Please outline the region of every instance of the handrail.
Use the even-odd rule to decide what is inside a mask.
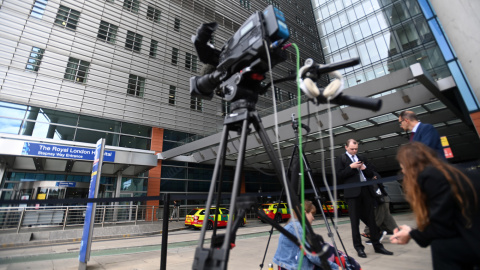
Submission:
[[[10,233],[14,232],[19,233],[25,231],[30,232],[46,228],[56,228],[63,230],[74,227],[82,227],[84,222],[86,206],[41,206],[13,207],[0,207],[0,233]],[[136,205],[97,205],[95,215],[94,224],[103,227],[130,223],[135,225],[143,223],[154,223],[162,220],[164,210],[162,205],[158,206]],[[203,208],[205,205],[189,205],[185,206],[180,206],[180,216],[186,216],[192,209],[199,208]],[[256,214],[252,215],[248,213],[249,217],[256,218]],[[173,208],[172,204],[168,210],[170,212]]]

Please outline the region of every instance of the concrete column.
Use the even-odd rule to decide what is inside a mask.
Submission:
[[[115,189],[114,197],[120,197],[121,189],[121,184],[123,175],[123,171],[119,171],[117,174],[116,184]],[[113,221],[117,221],[118,209],[119,202],[114,202],[114,208],[113,217]]]
[[[25,128],[23,131],[22,135],[32,136],[35,125],[36,122],[25,121]],[[27,120],[31,120],[35,121],[37,119],[39,111],[39,108],[35,107],[30,107],[30,109],[27,116]]]

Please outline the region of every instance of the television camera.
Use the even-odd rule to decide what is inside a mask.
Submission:
[[[259,94],[263,94],[267,89],[261,86],[261,82],[264,78],[264,73],[268,71],[269,67],[286,60],[286,53],[281,47],[288,40],[290,35],[285,20],[284,14],[276,8],[270,5],[262,12],[257,11],[248,18],[230,40],[226,42],[220,50],[214,48],[209,42],[213,33],[218,27],[217,22],[202,24],[197,31],[197,35],[191,37],[200,60],[206,64],[202,76],[195,76],[190,78],[190,95],[209,100],[213,97],[214,93],[228,101],[234,101],[240,99],[245,99],[255,102]]]

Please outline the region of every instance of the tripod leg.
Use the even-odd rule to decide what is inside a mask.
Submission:
[[[211,207],[214,194],[215,186],[216,181],[217,181],[220,170],[221,165],[224,161],[224,155],[226,147],[228,140],[228,135],[229,129],[228,125],[225,125],[222,134],[222,138],[220,142],[219,149],[220,154],[217,158],[215,164],[207,200],[205,212],[205,217],[209,217]],[[201,229],[199,243],[198,248],[202,248],[205,240],[206,228],[206,223]]]
[[[249,122],[248,118],[243,121],[242,126],[240,141],[240,145],[239,145],[237,161],[235,171],[233,185],[231,195],[230,207],[229,208],[230,213],[235,213],[236,202],[240,186],[242,170],[243,166],[246,146],[249,129]],[[225,233],[225,240],[223,244],[222,248],[229,250],[230,246],[230,242],[233,222],[228,222],[227,227]],[[224,259],[226,263],[228,256],[227,252],[224,256],[227,256]],[[232,216],[230,214],[230,219]]]

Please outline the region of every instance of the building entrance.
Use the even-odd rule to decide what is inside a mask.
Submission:
[[[20,200],[40,200],[63,199],[86,198],[88,197],[89,187],[89,183],[84,182],[62,181],[24,181],[26,182],[21,182],[15,185],[14,192],[15,193],[14,198]],[[105,192],[105,186],[100,184],[98,195],[99,199],[103,197]],[[77,205],[76,203],[72,204],[53,204],[49,203],[41,206]]]

